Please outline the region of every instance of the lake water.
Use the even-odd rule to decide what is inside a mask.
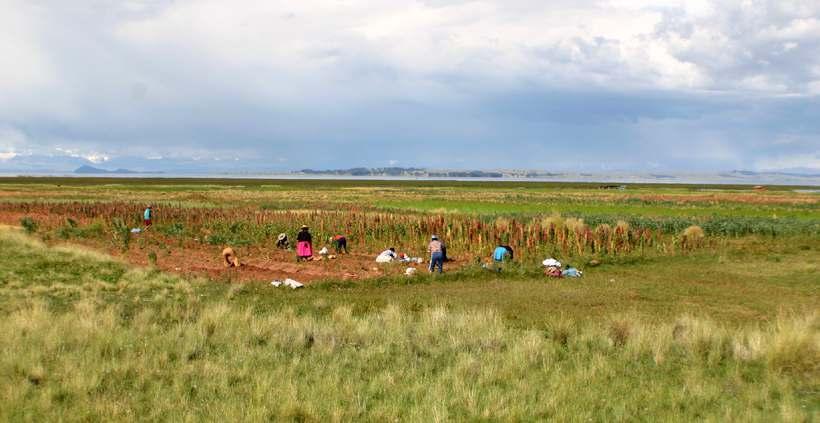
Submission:
[[[792,185],[806,187],[820,186],[820,176],[798,176],[767,174],[754,175],[726,174],[675,174],[656,176],[635,173],[565,174],[546,177],[530,178],[436,178],[372,176],[306,175],[287,173],[282,174],[266,173],[201,174],[197,173],[127,174],[86,174],[64,173],[0,173],[0,177],[76,177],[136,178],[187,178],[210,179],[250,179],[293,180],[366,180],[409,181],[413,180],[426,181],[504,181],[527,182],[563,182],[620,183],[696,184]],[[806,189],[797,191],[804,193],[820,193],[820,190]]]

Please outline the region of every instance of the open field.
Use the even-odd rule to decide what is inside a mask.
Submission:
[[[586,184],[323,181],[48,179],[0,180],[0,254],[8,258],[0,273],[0,420],[181,419],[408,420],[753,420],[813,421],[820,417],[820,318],[817,313],[820,282],[820,196],[778,186],[756,192],[749,187],[631,186],[624,190],[606,190]],[[341,231],[350,237],[352,254],[336,260],[296,263],[291,252],[273,250],[276,234],[293,231],[304,222],[312,226],[316,241]],[[388,245],[421,257],[429,234],[442,234],[454,259],[441,275],[402,276],[405,266],[375,265],[372,258]],[[516,262],[499,274],[481,269],[495,243],[504,240],[516,247]],[[582,279],[546,279],[537,263],[551,255],[586,271]],[[147,202],[156,205],[157,223],[146,233],[127,237],[122,230],[139,225],[139,213]],[[223,268],[218,255],[223,245],[234,246],[247,266],[237,270]],[[310,283],[302,290],[273,289],[267,282],[285,276]],[[683,235],[691,224],[703,228],[703,238]]]

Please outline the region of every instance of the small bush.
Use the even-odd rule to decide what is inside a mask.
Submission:
[[[705,237],[704,231],[701,227],[696,225],[693,225],[686,228],[683,232],[681,236],[681,244],[684,249],[691,249],[697,247],[701,245]]]
[[[164,234],[170,236],[180,236],[184,234],[185,230],[184,225],[178,222],[176,222],[169,225],[164,226],[159,230]]]
[[[38,228],[38,224],[32,217],[26,216],[21,219],[20,222],[21,225],[27,234],[32,234],[36,232]]]
[[[111,224],[112,236],[112,240],[124,250],[127,250],[130,244],[131,236],[130,228],[128,226],[123,220],[119,218],[115,218]]]

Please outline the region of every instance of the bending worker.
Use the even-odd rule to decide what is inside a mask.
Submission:
[[[392,262],[397,259],[397,255],[394,247],[391,247],[379,254],[376,259],[376,263],[388,263]]]
[[[347,240],[345,236],[341,235],[337,235],[330,237],[329,241],[334,248],[337,254],[348,254],[347,245]]]
[[[290,246],[288,237],[286,233],[280,233],[277,238],[276,244],[276,248],[281,249],[289,249]]]
[[[437,266],[439,273],[443,273],[444,255],[442,249],[443,245],[436,235],[431,236],[431,241],[428,245],[428,251],[431,255],[431,259],[428,271],[429,270],[432,273]]]
[[[513,250],[510,246],[506,245],[500,245],[493,251],[493,261],[496,266],[496,271],[500,272],[504,263],[508,261],[512,261],[514,255]]]
[[[514,254],[513,250],[510,246],[506,245],[500,245],[494,250],[493,255],[493,260],[498,263],[508,261],[512,261]]]
[[[230,247],[225,247],[222,252],[222,255],[225,262],[224,263],[225,267],[240,267],[240,262],[234,250]]]

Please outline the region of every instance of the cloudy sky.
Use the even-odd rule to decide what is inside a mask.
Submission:
[[[238,168],[261,165],[285,169],[396,165],[460,168],[516,168],[572,170],[655,169],[688,171],[744,169],[820,168],[820,2],[813,0],[655,0],[416,0],[71,0],[0,0],[0,163],[33,156],[68,156],[103,164],[127,158],[150,160],[229,160]]]

